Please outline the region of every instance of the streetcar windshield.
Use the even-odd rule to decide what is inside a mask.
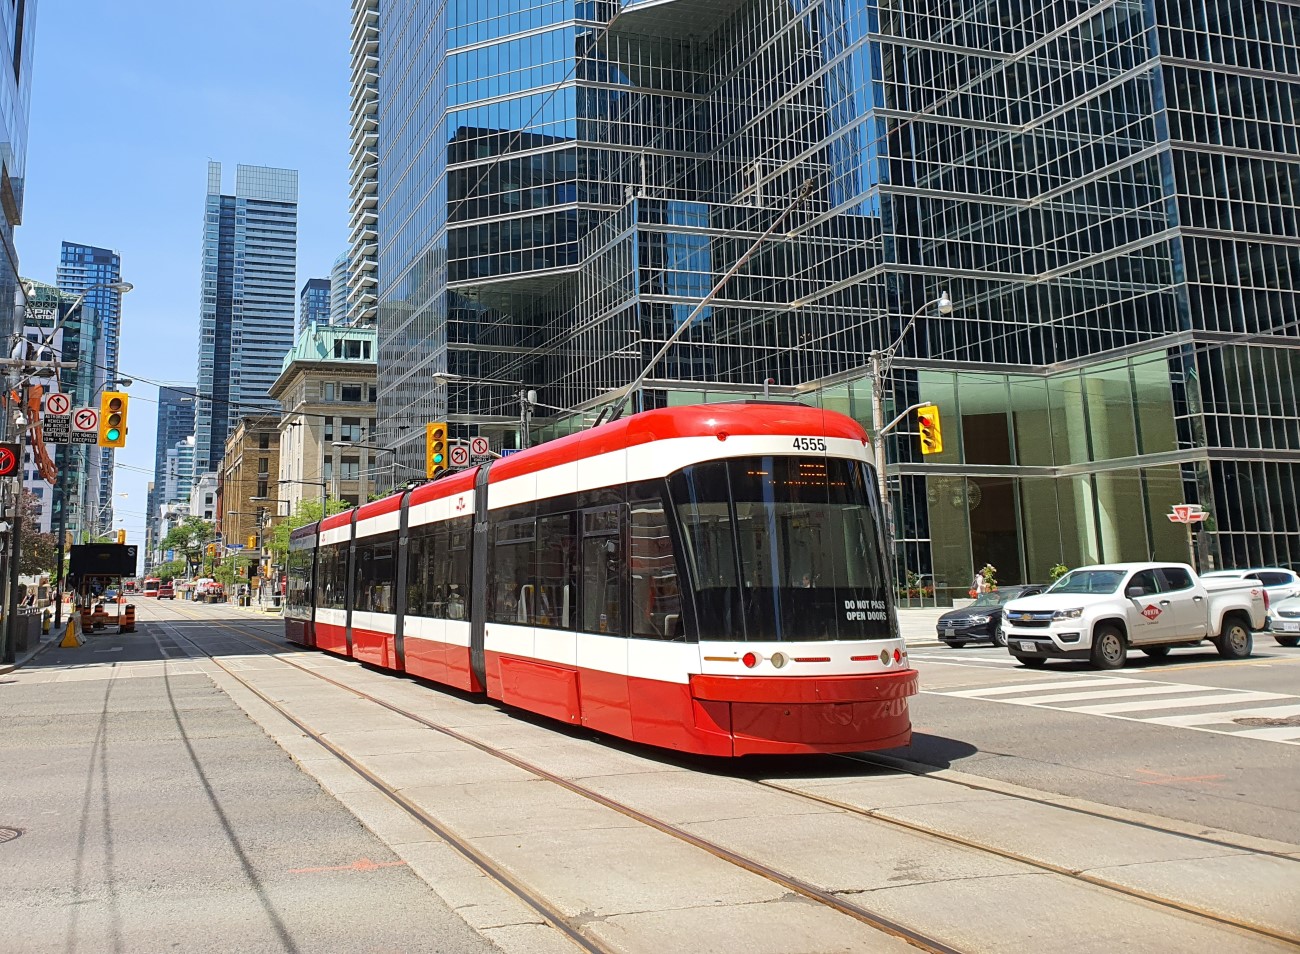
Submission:
[[[856,640],[894,637],[886,596],[884,565],[871,498],[872,481],[864,463],[848,459],[768,456],[714,462],[686,467],[670,478],[670,492],[681,530],[687,571],[693,592],[701,640],[732,639],[755,641]]]

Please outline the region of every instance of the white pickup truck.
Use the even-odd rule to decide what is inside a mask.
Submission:
[[[1168,654],[1170,647],[1192,645],[1209,638],[1223,658],[1246,659],[1253,652],[1253,632],[1266,626],[1266,604],[1262,585],[1253,580],[1201,580],[1188,565],[1157,563],[1130,563],[1082,567],[1069,572],[1043,594],[1009,602],[1004,608],[1003,627],[1009,652],[1023,665],[1038,669],[1051,659],[1086,659],[1099,669],[1123,668],[1130,646],[1158,659]]]

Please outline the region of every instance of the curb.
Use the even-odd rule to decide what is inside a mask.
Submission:
[[[40,645],[12,664],[6,664],[0,665],[0,675],[6,675],[24,666],[51,646],[59,642],[61,637],[52,632],[48,637],[43,636]]]

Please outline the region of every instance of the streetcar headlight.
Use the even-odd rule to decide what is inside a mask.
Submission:
[[[771,664],[776,668],[779,669],[783,668],[787,663],[789,659],[783,652],[775,652],[770,659]]]
[[[891,656],[888,649],[882,649],[879,656],[880,661],[883,666],[888,666],[890,662]]]

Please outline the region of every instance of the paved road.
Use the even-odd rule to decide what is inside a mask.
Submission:
[[[80,650],[49,649],[27,666],[0,679],[0,828],[19,829],[19,838],[0,844],[0,869],[5,872],[3,950],[36,952],[233,951],[493,951],[497,948],[465,925],[396,854],[291,761],[197,665],[162,661],[168,655],[146,626],[136,635],[94,637]]]
[[[1162,662],[1135,655],[1121,672],[1101,673],[1077,663],[1057,663],[1033,672],[1017,665],[1005,650],[978,647],[913,649],[911,657],[921,674],[922,693],[913,703],[914,743],[899,754],[923,763],[958,768],[969,773],[1263,837],[1300,843],[1300,802],[1296,797],[1300,756],[1300,649],[1279,647],[1270,637],[1257,637],[1255,657],[1242,661],[1221,661],[1211,646],[1175,650]]]

